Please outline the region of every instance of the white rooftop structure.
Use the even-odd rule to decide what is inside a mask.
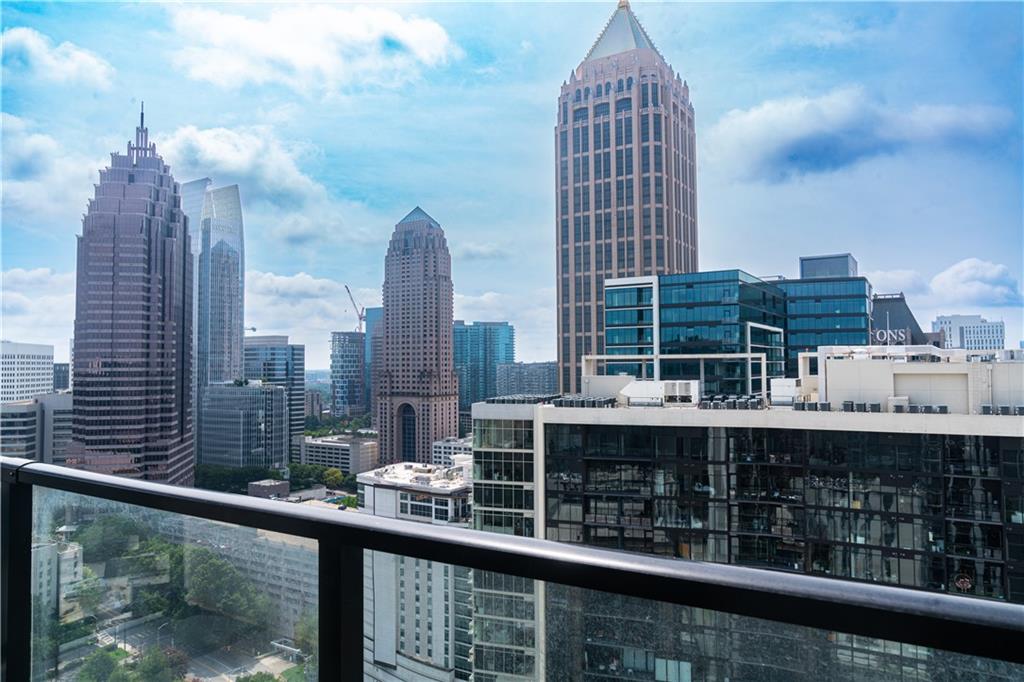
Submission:
[[[371,485],[378,487],[400,488],[404,490],[428,492],[435,494],[455,494],[469,491],[472,486],[472,481],[465,471],[464,466],[455,465],[451,467],[409,462],[404,462],[390,465],[359,474],[356,480],[361,484]]]

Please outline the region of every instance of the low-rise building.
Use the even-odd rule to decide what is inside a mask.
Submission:
[[[960,348],[970,350],[980,350],[1003,349],[1005,345],[1005,325],[1003,321],[990,321],[978,315],[943,315],[937,317],[932,324],[933,332],[943,332],[944,348]]]
[[[0,454],[39,460],[47,463],[64,464],[66,452],[71,439],[72,419],[72,395],[65,393],[61,394],[51,393],[30,399],[0,404]]]
[[[374,438],[368,438],[344,434],[316,438],[305,436],[302,446],[300,460],[301,464],[310,464],[339,469],[345,475],[357,474],[376,468],[379,462],[378,441]]]
[[[288,480],[268,479],[250,482],[247,485],[247,493],[249,496],[258,497],[266,499],[285,499],[289,497],[290,491],[290,484]]]
[[[548,362],[522,362],[499,364],[497,368],[497,396],[504,396],[518,394],[546,395],[558,392],[558,367],[556,361]]]
[[[388,682],[410,679],[445,681],[470,679],[472,638],[472,574],[469,569],[455,565],[415,559],[367,550],[364,554],[364,675],[366,679]],[[456,466],[442,467],[428,464],[398,463],[359,474],[357,498],[360,512],[388,518],[435,524],[469,525],[471,500],[470,457],[456,454]]]
[[[472,434],[463,438],[449,437],[439,441],[435,441],[432,446],[432,464],[439,466],[453,466],[453,456],[458,455],[468,455],[472,456],[473,449],[472,444]]]

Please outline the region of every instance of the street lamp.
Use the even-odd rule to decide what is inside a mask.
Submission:
[[[165,627],[171,624],[171,621],[168,621],[161,625],[157,629],[157,647],[160,647],[161,630]],[[173,648],[173,633],[171,636],[171,645]]]

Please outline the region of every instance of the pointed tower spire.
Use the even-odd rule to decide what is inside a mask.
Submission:
[[[144,128],[145,127],[144,120],[144,101],[140,101],[140,128]]]

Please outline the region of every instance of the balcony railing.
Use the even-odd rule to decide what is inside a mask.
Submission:
[[[82,668],[105,643],[114,655],[141,659],[146,646],[196,651],[175,640],[198,635],[178,626],[189,619],[215,630],[230,622],[235,643],[218,650],[271,649],[286,657],[308,645],[275,635],[252,636],[270,616],[284,618],[297,633],[303,614],[269,614],[265,600],[279,598],[281,604],[298,607],[286,593],[307,579],[315,641],[315,673],[323,680],[360,680],[364,674],[364,638],[375,621],[362,615],[366,606],[366,549],[412,560],[394,573],[396,586],[420,572],[419,559],[480,571],[480,575],[452,588],[452,598],[472,593],[533,594],[536,580],[548,584],[549,619],[568,615],[566,628],[546,627],[548,641],[580,652],[566,678],[630,677],[656,679],[655,667],[671,674],[680,661],[638,656],[644,637],[669,635],[676,642],[694,642],[696,635],[676,636],[675,628],[708,629],[707,613],[743,621],[730,632],[731,647],[772,637],[798,641],[807,632],[825,633],[818,645],[862,637],[881,642],[876,656],[898,651],[938,651],[968,662],[968,668],[1013,677],[1024,671],[1024,648],[1013,644],[1024,640],[1024,605],[727,565],[669,559],[392,519],[118,478],[15,458],[2,458],[2,676],[5,680],[44,679]],[[530,618],[545,618],[532,606],[507,602],[510,619],[488,619],[485,609],[471,616],[462,603],[452,605],[451,616],[466,626],[450,638],[455,656],[483,668],[500,659],[501,665],[518,667],[532,647],[543,646],[545,628],[531,628]],[[226,568],[216,589],[232,593],[223,600],[200,583],[219,564],[216,557],[244,545],[249,553],[239,569]],[[47,618],[70,633],[87,621],[87,637],[65,642],[39,633]],[[288,544],[273,544],[279,536],[290,539],[314,560],[310,566],[286,556]],[[750,652],[746,665],[761,666],[779,651]],[[250,591],[246,586],[276,570],[279,580]],[[54,605],[45,605],[46,580],[54,582]],[[518,670],[542,678],[541,662]],[[182,567],[182,554],[164,552],[168,546],[187,546]],[[495,642],[516,652],[512,658],[496,652]],[[681,607],[694,610],[676,624]],[[51,545],[53,565],[41,562]]]

